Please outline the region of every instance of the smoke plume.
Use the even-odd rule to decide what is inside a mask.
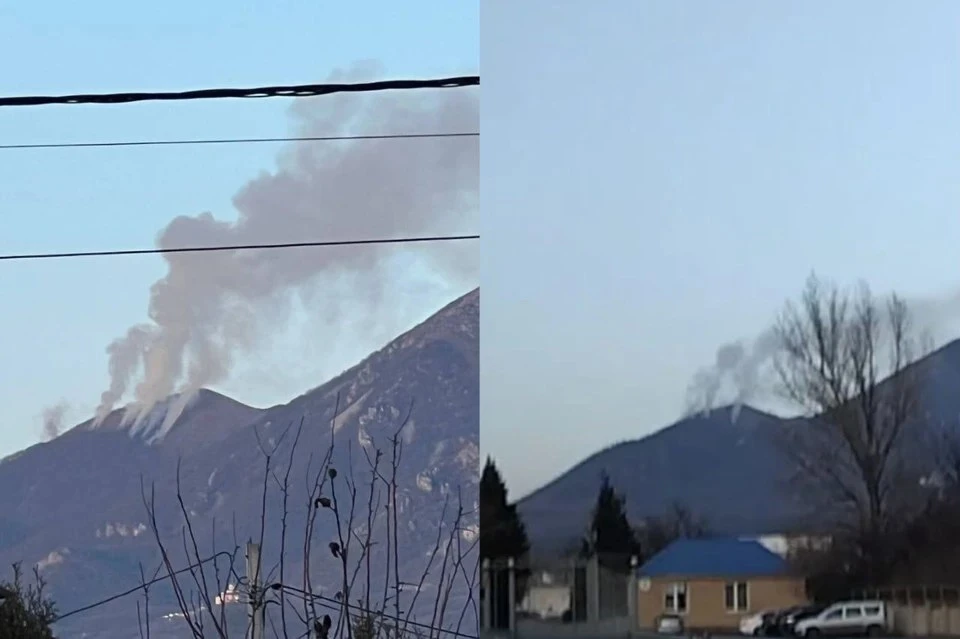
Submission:
[[[754,400],[771,398],[772,389],[763,383],[774,375],[772,367],[778,348],[778,338],[772,326],[748,343],[740,339],[723,345],[717,350],[714,365],[699,369],[688,386],[685,414],[690,415],[707,412],[719,405],[732,403],[734,420],[742,405]],[[906,299],[913,329],[927,348],[956,338],[957,320],[960,316],[960,293],[954,292],[944,296]]]
[[[52,440],[59,436],[63,429],[64,420],[69,409],[68,405],[65,400],[44,409],[41,416],[44,437],[48,440]]]
[[[722,345],[717,351],[714,364],[698,370],[687,389],[687,414],[709,411],[724,399],[732,399],[736,413],[738,407],[752,399],[763,390],[761,383],[763,370],[771,363],[776,352],[777,340],[774,330],[768,329],[749,343],[739,340]]]
[[[391,309],[381,308],[384,285],[407,275],[393,268],[399,251],[414,251],[449,281],[473,282],[477,278],[476,247],[466,242],[443,246],[398,249],[376,246],[165,254],[167,273],[151,287],[147,322],[134,326],[108,346],[110,384],[102,394],[96,418],[101,421],[119,402],[132,395],[134,411],[141,416],[159,401],[175,393],[189,393],[227,379],[238,355],[251,351],[270,333],[284,328],[296,296],[314,305],[325,321],[347,321],[346,309],[362,308],[366,314],[389,315]],[[158,233],[158,247],[338,240],[476,231],[479,177],[479,146],[477,137],[301,143],[289,146],[279,154],[276,169],[253,178],[233,197],[236,219],[221,219],[208,212],[175,217]],[[335,95],[296,100],[290,111],[297,136],[318,136],[477,131],[479,126],[479,98],[474,89]],[[334,72],[331,82],[366,81],[381,75],[374,65],[364,64],[346,73]],[[349,299],[328,292],[350,290]]]

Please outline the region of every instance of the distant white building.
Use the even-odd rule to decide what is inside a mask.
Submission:
[[[241,594],[237,589],[236,585],[232,584],[228,584],[226,590],[221,594],[216,596],[215,601],[216,605],[220,606],[228,604],[239,603],[241,602]]]
[[[787,533],[740,537],[744,540],[753,540],[759,542],[770,551],[783,557],[787,558],[800,551],[817,550],[823,550],[829,547],[832,538],[828,535],[801,534],[795,533],[788,534]]]
[[[571,598],[571,586],[555,582],[554,577],[548,572],[542,572],[535,575],[529,582],[523,599],[520,606],[520,610],[525,613],[546,619],[561,617],[564,612],[569,609]]]

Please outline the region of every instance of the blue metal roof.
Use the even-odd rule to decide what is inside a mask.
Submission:
[[[677,540],[640,567],[638,571],[639,576],[652,577],[674,576],[697,577],[773,576],[783,574],[788,570],[787,562],[757,541],[732,538],[717,538],[713,539]]]

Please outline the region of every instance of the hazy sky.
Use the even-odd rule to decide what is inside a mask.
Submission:
[[[798,293],[811,270],[844,283],[865,277],[877,292],[895,289],[908,296],[946,296],[960,289],[957,248],[960,243],[960,4],[953,2],[737,2],[602,0],[590,2],[484,2],[481,18],[483,77],[481,176],[483,231],[482,448],[497,459],[514,497],[522,496],[598,449],[618,441],[640,437],[677,420],[688,381],[699,367],[711,363],[721,342],[754,336],[766,327],[785,299]],[[940,337],[960,337],[960,323],[946,322]]]
[[[332,71],[370,58],[383,64],[386,77],[424,77],[476,73],[479,65],[477,4],[469,2],[339,3],[300,1],[135,3],[112,1],[57,4],[0,0],[0,73],[3,95],[181,89],[319,82]],[[228,220],[233,216],[231,198],[250,179],[274,167],[280,145],[63,150],[0,150],[0,253],[148,247],[171,217],[209,211]],[[68,425],[90,416],[107,382],[106,346],[132,324],[146,320],[149,285],[164,273],[164,263],[157,257],[14,263],[0,264],[0,332],[0,403],[5,408],[0,425],[0,455],[13,452],[41,438],[40,410],[65,398]],[[0,144],[140,139],[284,136],[292,134],[288,99],[267,100],[0,109]],[[288,328],[278,327],[278,340],[243,363],[222,390],[248,403],[262,405],[287,400],[338,372],[462,292],[439,285],[418,289],[404,314],[360,322],[337,337],[319,334],[311,318],[302,316]],[[383,234],[371,226],[369,236]]]

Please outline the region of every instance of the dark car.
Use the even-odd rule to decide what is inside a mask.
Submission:
[[[778,620],[779,630],[780,636],[790,637],[795,634],[794,629],[797,623],[802,620],[820,614],[825,608],[824,606],[814,605],[809,606],[804,606],[791,609]]]
[[[784,616],[794,611],[795,608],[788,608],[770,612],[763,616],[762,623],[756,634],[763,636],[771,637],[780,635],[780,623]]]
[[[778,612],[776,611],[769,611],[761,614],[761,619],[760,626],[755,630],[754,635],[763,636],[767,634],[767,629],[773,624]]]

